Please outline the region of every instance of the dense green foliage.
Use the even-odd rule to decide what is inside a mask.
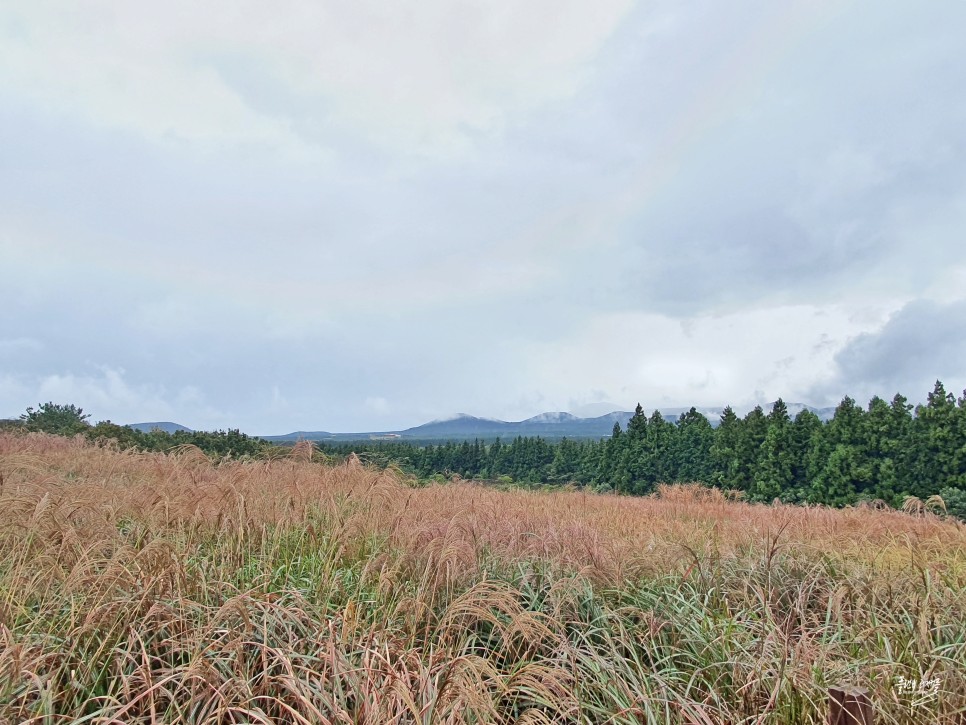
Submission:
[[[51,402],[40,404],[37,410],[29,406],[26,411],[20,418],[21,423],[26,430],[47,432],[58,435],[72,435],[83,432],[89,427],[90,414],[84,414],[82,409],[72,405],[61,405]]]
[[[237,429],[222,430],[210,432],[180,430],[169,434],[158,429],[146,432],[104,421],[86,431],[86,435],[92,439],[115,439],[122,448],[136,448],[146,451],[166,451],[184,445],[193,445],[216,459],[268,455],[278,448],[264,440],[244,434]]]
[[[966,514],[966,392],[958,401],[939,381],[925,404],[913,408],[901,394],[888,403],[877,396],[864,408],[847,396],[827,423],[806,409],[791,419],[784,401],[778,400],[767,413],[758,406],[741,419],[728,407],[716,428],[694,408],[672,423],[656,412],[648,416],[639,404],[625,431],[616,424],[612,436],[602,441],[565,440],[554,445],[540,438],[519,437],[509,443],[498,440],[488,445],[480,441],[418,446],[395,442],[362,442],[323,446],[325,451],[338,456],[356,452],[377,463],[394,463],[422,478],[438,476],[491,479],[510,477],[515,481],[534,483],[571,483],[631,494],[649,494],[658,483],[698,481],[743,492],[749,500],[849,505],[877,499],[898,507],[907,496],[943,495],[950,513]]]
[[[29,408],[20,418],[18,426],[26,430],[68,436],[82,434],[92,440],[114,440],[122,448],[135,448],[145,451],[166,451],[185,445],[193,445],[215,458],[268,455],[277,448],[268,442],[245,434],[236,429],[210,432],[190,431],[179,431],[168,433],[158,429],[147,432],[105,421],[92,426],[88,421],[90,416],[74,405],[61,405],[50,402],[40,405],[37,409]]]

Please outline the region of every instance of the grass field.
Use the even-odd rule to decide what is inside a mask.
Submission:
[[[211,463],[194,448],[167,455],[120,452],[71,439],[0,433],[0,722],[111,723],[824,723],[826,687],[843,681],[869,688],[881,723],[954,723],[966,709],[966,525],[891,511],[747,505],[698,486],[666,487],[650,498],[623,498],[570,491],[502,491],[466,482],[420,487],[396,473],[368,469],[355,461],[336,466],[320,465],[303,444],[283,460]],[[910,680],[927,683],[924,691],[910,692]]]

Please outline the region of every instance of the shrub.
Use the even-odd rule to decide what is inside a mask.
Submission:
[[[24,427],[29,430],[69,436],[84,432],[91,426],[88,422],[90,414],[84,414],[82,409],[72,404],[64,405],[49,402],[40,405],[38,409],[28,407],[25,414],[21,415],[20,419]]]
[[[945,508],[947,515],[956,517],[966,522],[966,491],[956,488],[948,487],[941,490],[939,494],[945,504]]]

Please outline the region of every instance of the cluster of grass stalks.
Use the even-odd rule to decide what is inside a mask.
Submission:
[[[826,687],[843,681],[870,689],[880,723],[956,722],[966,710],[966,527],[928,514],[744,504],[697,486],[664,487],[652,498],[627,498],[572,492],[501,491],[467,483],[417,487],[395,472],[370,469],[353,460],[337,467],[318,464],[304,445],[282,460],[212,463],[194,448],[167,454],[123,452],[73,439],[0,433],[0,721],[114,723],[824,723]],[[935,696],[919,697],[896,687],[900,679],[939,682]]]

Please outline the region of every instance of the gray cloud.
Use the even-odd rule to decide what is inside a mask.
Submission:
[[[888,398],[898,391],[913,400],[923,400],[937,379],[942,380],[950,392],[959,393],[966,385],[966,299],[945,304],[926,300],[916,300],[906,305],[892,316],[881,330],[856,336],[835,355],[836,375],[817,389],[815,393],[830,396],[850,394],[862,401],[876,394]]]
[[[771,61],[767,72],[742,81],[742,50],[710,44],[711,64],[728,69],[735,79],[722,74],[700,91],[687,115],[692,127],[670,136],[676,146],[668,155],[668,170],[640,188],[648,195],[620,227],[623,279],[621,299],[676,314],[692,314],[724,305],[788,303],[836,294],[887,273],[894,294],[921,294],[931,275],[920,273],[933,255],[955,253],[959,239],[932,227],[930,220],[962,217],[961,204],[966,195],[966,113],[962,78],[949,59],[958,55],[956,34],[949,25],[949,5],[930,3],[914,16],[894,8],[852,2]],[[679,53],[701,55],[702,34],[685,37]],[[654,112],[643,93],[630,113]],[[749,8],[728,6],[716,12],[741,14]],[[679,79],[683,87],[703,82],[684,75]],[[756,41],[746,33],[734,43]],[[755,27],[755,18],[746,16],[747,27]],[[650,153],[661,162],[662,149]]]

